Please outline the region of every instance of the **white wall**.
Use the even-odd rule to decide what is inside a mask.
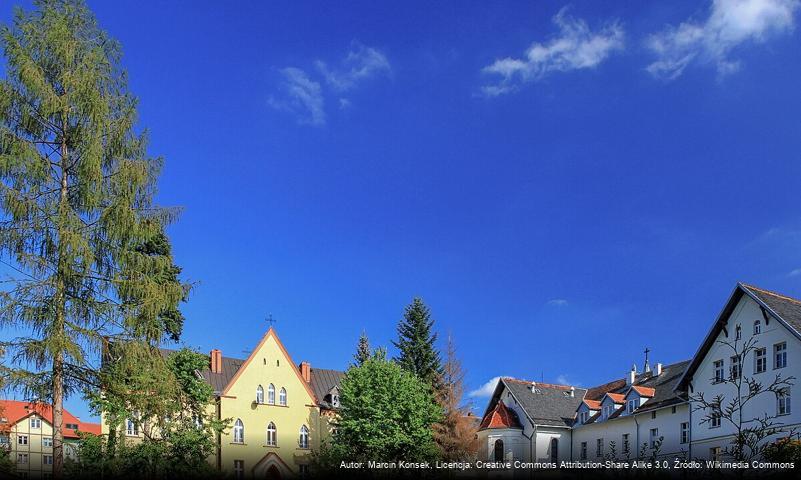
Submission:
[[[717,340],[734,341],[736,325],[742,325],[742,338],[740,345],[751,337],[755,337],[758,347],[765,347],[767,351],[767,371],[755,375],[753,353],[743,360],[743,376],[756,378],[765,386],[774,380],[777,372],[785,378],[791,376],[801,379],[801,343],[787,328],[774,318],[769,317],[769,325],[765,324],[759,305],[752,299],[746,295],[740,301],[733,311],[726,326],[729,336],[722,332],[718,335]],[[707,400],[721,394],[728,400],[736,396],[736,392],[732,384],[714,383],[714,360],[724,360],[724,375],[729,376],[730,358],[734,353],[731,348],[716,342],[706,354],[691,380],[694,396],[702,392]],[[709,448],[717,446],[724,447],[730,443],[734,427],[723,420],[720,427],[712,428],[706,423],[701,423],[704,416],[703,411],[692,411],[692,458],[709,458]],[[776,414],[776,397],[772,392],[766,392],[755,398],[750,405],[746,405],[743,409],[744,418]],[[791,414],[777,419],[787,426],[798,425],[801,421],[801,386],[797,380],[791,388]],[[787,367],[780,369],[774,369],[773,345],[781,342],[787,342]],[[759,335],[753,336],[753,324],[754,320],[760,320],[762,331]]]

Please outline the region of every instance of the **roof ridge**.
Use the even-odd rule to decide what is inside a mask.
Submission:
[[[742,282],[741,283],[744,287],[773,296],[801,305],[801,300],[781,294],[777,292],[761,288]]]
[[[500,377],[504,380],[506,380],[521,383],[532,384],[536,384],[537,387],[541,386],[547,388],[555,388],[568,390],[571,388],[578,389],[582,389],[586,390],[586,388],[573,385],[554,384],[550,383],[531,381],[522,379],[518,379],[513,377]]]

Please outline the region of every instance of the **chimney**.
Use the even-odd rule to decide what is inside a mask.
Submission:
[[[575,397],[575,387],[571,386],[570,391],[570,397],[573,398]]]
[[[303,361],[305,362],[301,362],[300,367],[300,372],[302,377],[305,382],[310,383],[310,374],[311,366],[309,362]]]
[[[663,366],[661,363],[657,363],[654,370],[654,376],[659,376],[662,374],[662,370]]]
[[[211,372],[217,374],[222,373],[222,359],[221,350],[217,349],[213,349],[210,353],[210,368]]]
[[[631,386],[634,382],[636,378],[637,373],[636,369],[636,365],[632,365],[632,367],[628,374],[627,378],[626,379],[626,384]]]

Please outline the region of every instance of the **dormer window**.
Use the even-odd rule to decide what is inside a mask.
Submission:
[[[583,411],[579,413],[579,420],[581,424],[586,424],[588,420],[589,416],[589,412],[587,411]]]
[[[333,406],[338,408],[340,406],[340,402],[339,395],[337,394],[333,394],[332,397],[332,402],[331,402]]]
[[[627,414],[631,414],[635,411],[638,406],[639,401],[635,398],[631,399],[629,399],[627,405]]]
[[[604,419],[608,419],[611,415],[613,411],[613,406],[611,405],[606,405],[603,407],[603,411],[602,415]]]
[[[256,390],[256,403],[259,404],[263,404],[264,402],[264,391],[263,386],[259,385]]]
[[[756,335],[760,334],[761,332],[761,322],[760,320],[756,320],[753,325],[753,334]]]

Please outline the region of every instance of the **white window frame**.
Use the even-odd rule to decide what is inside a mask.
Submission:
[[[238,418],[235,422],[233,429],[233,443],[244,444],[244,425],[242,421]]]
[[[263,385],[258,385],[258,386],[256,390],[256,403],[259,404],[264,404],[264,390],[262,386]]]
[[[786,342],[782,342],[774,345],[774,369],[783,368],[787,366],[787,346]]]
[[[42,464],[45,465],[53,465],[53,455],[43,455],[42,458]]]
[[[787,415],[791,414],[791,392],[789,388],[784,388],[777,393],[777,415]]]
[[[709,428],[719,428],[721,425],[721,412],[717,411],[714,411],[710,417],[709,424]]]
[[[759,320],[755,320],[753,326],[753,333],[754,335],[758,335],[761,334],[761,321]]]
[[[287,406],[287,393],[286,388],[282,387],[279,392],[279,405],[283,406]]]
[[[634,398],[632,398],[628,400],[627,405],[627,413],[631,414],[635,411],[638,406],[638,399]]]
[[[139,432],[137,423],[132,419],[128,418],[127,420],[126,418],[126,435],[129,436],[138,436]]]
[[[42,437],[42,447],[48,448],[52,448],[53,444],[53,437],[51,436],[46,436]]]
[[[17,444],[20,445],[28,445],[28,435],[18,435],[17,438]]]
[[[737,324],[735,328],[735,340],[741,340],[742,338],[742,329],[741,324]]]
[[[274,447],[277,446],[277,429],[274,422],[270,422],[267,427],[266,434],[266,445]]]
[[[41,419],[35,416],[30,418],[30,428],[33,429],[41,429]]]
[[[586,424],[589,418],[589,412],[587,411],[583,411],[579,413],[579,420],[581,424]]]
[[[689,422],[682,422],[680,425],[680,444],[685,444],[689,443]]]
[[[763,348],[756,348],[754,351],[754,374],[762,373],[767,371],[767,353],[766,348],[762,347]]]
[[[275,388],[273,384],[272,383],[268,385],[267,392],[267,403],[271,405],[275,405]]]
[[[18,453],[17,456],[17,464],[28,464],[29,462],[29,457],[28,453]]]
[[[299,431],[299,437],[298,442],[299,448],[304,449],[309,449],[309,430],[306,425],[302,425]]]
[[[658,428],[655,427],[650,429],[650,446],[651,450],[656,448],[656,443],[658,440],[659,436],[659,432]]]
[[[735,380],[739,379],[742,375],[742,363],[739,355],[735,355],[730,357],[730,379]]]
[[[725,379],[724,362],[721,358],[721,360],[717,360],[713,363],[715,374],[714,378],[713,383],[722,383]]]

